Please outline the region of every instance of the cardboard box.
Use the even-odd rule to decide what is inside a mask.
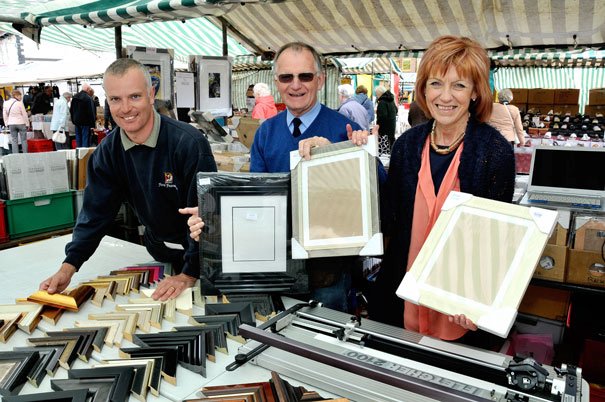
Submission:
[[[570,249],[568,253],[566,275],[566,282],[597,287],[605,287],[605,261],[602,257],[600,252],[595,252],[576,250]]]
[[[568,105],[578,104],[580,89],[557,89],[554,96],[554,104],[559,105],[565,105],[570,104]]]
[[[542,114],[546,115],[552,109],[554,113],[554,106],[552,103],[546,104],[527,103],[527,112],[529,113],[538,114]]]
[[[586,214],[587,215],[580,214],[575,216],[574,236],[573,237],[574,243],[572,246],[573,249],[587,251],[601,252],[605,238],[605,217],[601,216]]]
[[[571,212],[568,210],[558,210],[558,216],[557,223],[554,228],[553,233],[548,241],[548,244],[562,246],[567,246],[568,240],[568,236],[569,228],[571,220]]]
[[[527,103],[528,99],[528,91],[530,91],[526,88],[514,89],[512,88],[510,89],[513,95],[513,99],[511,103],[516,104],[518,103],[523,104]]]
[[[540,286],[529,285],[519,307],[519,312],[558,321],[566,321],[570,303],[571,291]]]
[[[551,244],[547,244],[539,260],[533,275],[534,278],[543,279],[559,282],[564,282],[565,280],[567,256],[568,254],[568,247],[555,245]]]
[[[528,92],[528,104],[554,105],[555,89],[530,89]]]
[[[213,155],[219,171],[228,171],[232,172],[249,171],[249,165],[250,155],[245,153],[233,152],[214,152]]]
[[[559,344],[562,340],[565,326],[564,322],[549,319],[537,316],[519,313],[514,325],[514,329],[519,333],[524,334],[550,334],[553,340],[553,344]]]
[[[601,113],[599,114],[605,115],[605,105],[586,105],[585,107],[585,111],[584,113],[592,117],[597,116],[595,115]]]
[[[563,114],[569,113],[573,115],[575,115],[579,113],[579,105],[577,104],[564,104],[560,105],[554,105],[554,113],[556,114],[565,115]]]
[[[77,172],[77,190],[82,190],[86,187],[87,171],[87,167],[88,161],[92,153],[95,149],[93,146],[88,148],[76,148]]]
[[[591,89],[589,92],[589,105],[593,106],[596,105],[605,105],[605,89]]]

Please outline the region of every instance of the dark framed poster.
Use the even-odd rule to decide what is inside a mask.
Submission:
[[[230,116],[232,113],[231,84],[232,62],[230,57],[192,56],[192,67],[196,73],[197,77],[196,110],[203,112],[210,112],[214,116]]]

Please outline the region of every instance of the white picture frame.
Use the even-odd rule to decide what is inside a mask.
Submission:
[[[196,56],[192,56],[197,74],[197,83],[196,110],[203,112],[209,112],[216,117],[230,116],[232,112],[231,87],[232,61],[231,57]]]
[[[223,273],[253,273],[286,272],[287,229],[287,196],[281,195],[267,195],[229,196],[225,195],[220,198],[222,212],[221,219],[222,235],[221,239],[222,251],[222,267]]]
[[[396,292],[398,296],[415,304],[424,306],[448,315],[463,314],[475,323],[479,328],[502,337],[507,337],[516,317],[518,307],[534,272],[537,263],[557,220],[557,212],[539,208],[530,208],[482,198],[463,193],[452,191],[448,197],[437,220],[419,253]]]
[[[155,90],[155,99],[159,100],[170,101],[174,106],[174,84],[173,80],[174,72],[173,67],[174,53],[174,49],[159,49],[147,47],[127,46],[127,56],[136,60],[147,67],[150,73],[152,80],[152,85]]]
[[[383,251],[383,244],[379,221],[378,184],[376,158],[378,149],[376,136],[369,136],[367,145],[360,147],[348,141],[313,149],[310,160],[302,160],[296,150],[291,153],[292,200],[292,224],[293,228],[292,249],[292,257],[299,259],[332,256],[357,255],[381,255]]]

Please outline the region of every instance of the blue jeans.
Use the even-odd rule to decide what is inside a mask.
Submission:
[[[90,127],[86,126],[80,126],[76,125],[75,128],[76,139],[76,143],[77,147],[89,147],[90,145]]]

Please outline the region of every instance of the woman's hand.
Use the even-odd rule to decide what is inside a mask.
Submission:
[[[462,314],[458,315],[449,316],[449,322],[455,323],[455,324],[459,325],[464,328],[472,331],[476,331],[478,328],[475,323]]]

